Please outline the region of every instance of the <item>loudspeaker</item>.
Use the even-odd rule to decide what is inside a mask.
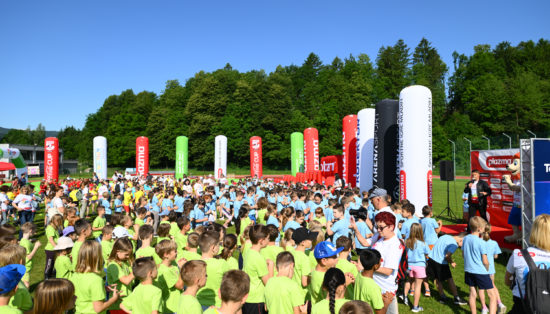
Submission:
[[[454,166],[452,161],[450,160],[444,160],[440,161],[440,177],[441,181],[453,181],[455,180],[454,175]]]

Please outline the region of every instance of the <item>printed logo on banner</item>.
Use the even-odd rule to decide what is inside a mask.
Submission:
[[[55,141],[51,140],[47,140],[45,144],[45,147],[47,151],[53,151],[55,148]]]
[[[402,170],[401,169],[399,179],[400,177],[400,190],[399,188],[400,196],[400,200],[406,199],[407,198],[406,191],[406,174],[404,170]]]
[[[432,186],[432,172],[430,169],[427,174],[427,181],[428,197],[427,202],[428,200],[428,206],[432,206],[433,195],[432,192],[433,191]]]
[[[145,170],[145,147],[143,146],[138,146],[138,163],[137,167],[138,173],[143,174],[144,174]]]
[[[252,141],[252,147],[254,150],[258,150],[260,147],[260,140],[255,139],[253,140]]]
[[[315,171],[319,171],[319,144],[318,140],[313,140],[313,145],[314,163],[314,169]]]
[[[345,137],[346,133],[344,132],[342,132],[343,141],[342,154],[342,179],[347,182],[347,158],[348,152],[347,154],[346,135]]]

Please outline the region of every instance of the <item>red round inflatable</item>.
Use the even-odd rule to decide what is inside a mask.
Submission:
[[[342,161],[343,165],[343,178],[348,185],[352,187],[356,186],[356,171],[357,167],[356,162],[357,126],[357,115],[349,115],[343,118],[343,155],[342,153],[343,159]]]
[[[147,137],[141,136],[136,139],[136,170],[139,175],[147,175],[149,170],[149,141]]]
[[[59,142],[57,138],[53,137],[47,137],[44,142],[44,179],[48,182],[57,182],[59,178]]]
[[[318,130],[315,128],[308,128],[304,130],[304,153],[305,167],[305,171],[320,171],[319,152],[319,145]]]
[[[262,177],[262,141],[261,137],[257,136],[250,137],[250,169],[252,177],[257,176],[258,178]]]

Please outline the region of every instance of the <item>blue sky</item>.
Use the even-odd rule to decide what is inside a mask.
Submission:
[[[550,1],[367,1],[208,1],[27,1],[5,0],[0,3],[0,126],[12,128],[35,128],[40,121],[49,130],[58,130],[70,124],[82,129],[87,115],[96,111],[107,97],[125,90],[162,92],[166,81],[177,78],[182,83],[200,70],[211,71],[222,67],[228,62],[239,71],[262,69],[269,73],[279,65],[301,64],[310,52],[318,54],[324,63],[330,63],[335,56],[342,58],[366,52],[373,62],[380,47],[392,45],[401,37],[412,50],[424,36],[437,48],[448,67],[452,68],[452,51],[471,54],[475,44],[489,44],[494,47],[499,42],[508,41],[515,45],[521,41],[550,38]]]

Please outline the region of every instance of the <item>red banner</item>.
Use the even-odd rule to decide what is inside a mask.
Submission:
[[[343,145],[342,149],[343,163],[343,178],[348,186],[354,187],[356,184],[356,176],[357,162],[356,158],[357,148],[356,149],[357,141],[357,115],[349,115],[343,118],[343,123],[342,127],[343,133]]]
[[[304,153],[305,167],[305,171],[320,171],[319,154],[319,145],[318,130],[314,128],[308,128],[304,130]]]
[[[262,177],[262,141],[261,137],[257,136],[250,137],[250,169],[252,177],[257,176],[258,178]]]
[[[53,137],[47,137],[44,142],[44,179],[48,182],[57,182],[59,178],[59,142],[57,138]]]
[[[147,137],[143,137],[143,136],[136,139],[136,168],[138,175],[147,175],[149,171],[149,141]]]
[[[340,155],[337,155],[333,156],[329,156],[323,157],[321,158],[320,171],[322,176],[325,177],[332,177],[336,174],[339,174],[340,178],[342,175],[342,156]]]
[[[488,183],[492,192],[491,196],[487,198],[487,215],[491,225],[509,228],[508,219],[509,214],[513,205],[514,197],[514,193],[509,188],[502,178],[504,174],[511,174],[506,169],[506,165],[513,162],[514,158],[514,154],[518,153],[519,149],[504,149],[500,150],[471,151],[471,170],[480,170],[480,178]]]

